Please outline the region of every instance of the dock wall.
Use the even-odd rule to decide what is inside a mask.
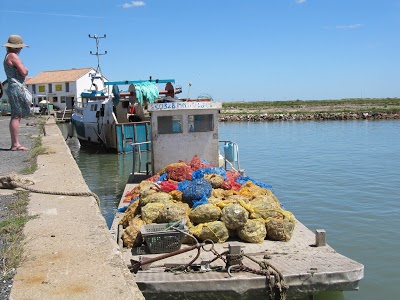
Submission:
[[[26,236],[25,245],[25,257],[15,276],[10,298],[15,300],[26,299],[36,300],[43,299],[97,299],[144,299],[131,274],[123,262],[118,245],[113,241],[95,198],[91,196],[46,195],[45,191],[73,192],[86,193],[90,191],[60,131],[53,118],[49,118],[45,127],[46,134],[42,139],[42,143],[46,148],[48,153],[37,157],[38,170],[33,174],[28,176],[34,183],[33,187],[44,193],[30,193],[29,215],[34,216],[25,226],[24,231]]]

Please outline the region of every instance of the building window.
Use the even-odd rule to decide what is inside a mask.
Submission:
[[[36,85],[32,85],[32,90],[33,94],[36,94]]]
[[[69,82],[66,82],[65,85],[65,91],[68,92],[69,92]]]
[[[66,103],[66,98],[67,97],[63,96],[61,98],[61,103]]]
[[[62,91],[62,84],[56,84],[55,86],[55,90],[58,92]]]
[[[48,92],[51,93],[52,93],[52,84],[50,84],[52,83],[48,84]]]
[[[182,133],[182,117],[181,115],[177,115],[175,116],[161,116],[157,118],[158,128],[158,133],[161,134]]]
[[[58,97],[56,96],[54,97],[53,98],[53,103],[57,103],[58,101]]]
[[[45,91],[45,86],[44,85],[40,85],[39,88],[39,93],[44,93]]]
[[[213,131],[214,129],[213,115],[211,114],[207,114],[209,115],[189,115],[188,118],[188,131],[191,132],[204,132]]]

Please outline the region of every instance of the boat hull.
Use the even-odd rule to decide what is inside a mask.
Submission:
[[[110,123],[84,122],[80,116],[72,115],[71,121],[75,128],[76,133],[81,145],[91,147],[97,147],[101,146],[108,150],[108,151],[120,153],[131,153],[134,149],[133,143],[138,143],[147,142],[151,140],[150,123],[149,121],[141,122],[134,122],[118,124]]]
[[[266,299],[269,292],[269,285],[265,275],[259,275],[260,265],[255,262],[270,264],[282,274],[285,283],[288,287],[287,294],[287,299],[294,299],[327,291],[345,291],[358,290],[359,282],[364,276],[364,266],[357,262],[336,252],[333,248],[328,245],[316,247],[316,235],[300,222],[296,220],[296,225],[291,239],[287,242],[265,240],[262,244],[246,243],[239,240],[231,239],[226,242],[214,245],[216,252],[220,254],[226,252],[230,245],[240,245],[244,254],[251,258],[243,257],[242,264],[248,269],[237,272],[233,272],[231,277],[226,271],[226,263],[220,259],[215,260],[216,256],[214,252],[200,251],[200,255],[192,264],[200,267],[205,262],[211,261],[212,270],[201,272],[166,272],[166,267],[187,264],[192,261],[197,254],[197,250],[193,250],[163,259],[154,263],[132,275],[146,299],[159,299],[161,294],[170,299]],[[139,261],[144,257],[152,259],[163,254],[137,254],[131,249],[123,248],[121,239],[122,229],[119,224],[124,214],[117,212],[111,228],[111,233],[121,247],[123,258],[127,265],[131,265],[132,260]],[[135,185],[127,184],[123,195],[132,190]],[[127,205],[121,198],[120,207]],[[182,244],[181,249],[190,246]],[[219,268],[225,271],[215,271]]]
[[[106,146],[107,149],[115,149],[115,143],[106,144],[105,140],[104,135],[99,129],[100,127],[98,123],[85,123],[81,120],[73,115],[71,121],[74,126],[76,133],[77,137],[82,145],[93,146]],[[102,128],[104,130],[104,126],[101,126]]]

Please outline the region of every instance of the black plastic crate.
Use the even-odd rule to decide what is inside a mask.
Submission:
[[[141,233],[144,239],[144,242],[149,253],[155,254],[158,253],[167,253],[175,251],[180,249],[184,235],[183,233],[173,229],[173,226],[184,231],[185,227],[183,223],[176,223],[172,225],[169,223],[163,223],[161,224],[149,224],[141,226]]]

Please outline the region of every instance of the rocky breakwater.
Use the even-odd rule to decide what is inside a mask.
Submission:
[[[314,121],[337,120],[379,120],[400,119],[400,112],[340,112],[338,113],[325,112],[321,113],[309,113],[303,114],[299,113],[273,114],[275,113],[255,114],[226,114],[222,113],[219,118],[219,122],[253,122],[276,121]]]

